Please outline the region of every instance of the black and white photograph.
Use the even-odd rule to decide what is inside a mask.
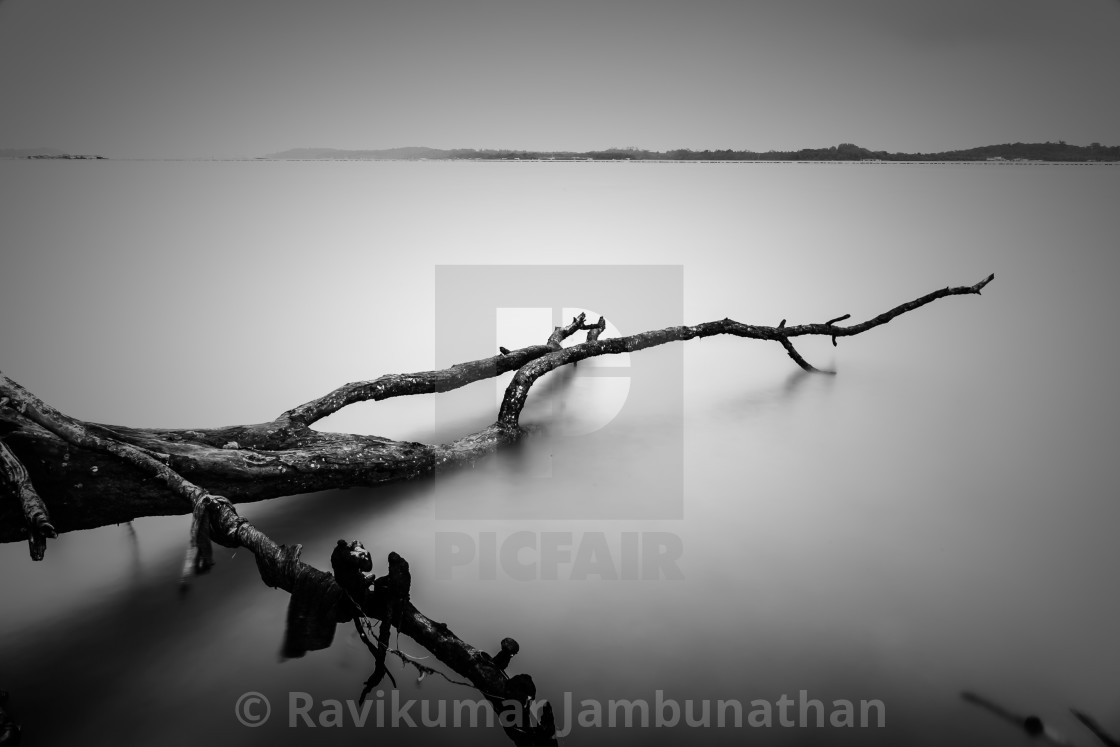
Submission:
[[[0,704],[0,747],[403,745],[602,747],[608,745],[1114,747],[1120,743],[1120,401],[1115,382],[1120,365],[1120,3],[1115,0],[355,0],[219,2],[0,0]]]

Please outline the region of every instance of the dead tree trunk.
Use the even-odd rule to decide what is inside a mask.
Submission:
[[[516,744],[555,744],[550,709],[544,707],[537,720],[525,717],[536,693],[529,675],[506,676],[504,670],[517,644],[503,642],[501,655],[493,657],[459,639],[443,624],[429,619],[408,602],[408,563],[390,553],[388,575],[377,579],[367,573],[373,565],[357,546],[340,541],[331,575],[299,561],[300,547],[278,545],[237,514],[233,504],[327,489],[375,485],[427,475],[438,466],[471,463],[522,437],[519,418],[531,387],[541,376],[563,365],[601,355],[633,352],[667,343],[723,335],[778,342],[805,371],[829,374],[810,365],[794,348],[791,338],[814,335],[836,339],[863,333],[912,310],[951,295],[979,294],[995,275],[973,285],[945,288],[898,306],[858,325],[838,326],[849,314],[821,323],[773,327],[746,324],[727,319],[603,340],[604,319],[589,325],[582,314],[553,331],[545,343],[434,371],[387,375],[371,381],[352,383],[286,412],[269,423],[191,430],[142,429],[84,423],[58,411],[0,373],[0,479],[14,498],[0,502],[0,543],[29,539],[33,559],[42,559],[46,539],[59,533],[123,522],[142,516],[194,513],[187,573],[206,571],[210,565],[209,542],[252,551],[265,584],[290,592],[289,641],[295,654],[328,646],[337,623],[355,620],[376,658],[386,653],[365,636],[363,618],[384,620],[419,643],[484,694],[501,714],[519,713],[522,718],[503,725]],[[352,403],[415,394],[444,392],[515,370],[494,424],[453,442],[436,445],[311,430],[311,424]],[[562,342],[578,331],[588,331],[587,341],[564,348]]]

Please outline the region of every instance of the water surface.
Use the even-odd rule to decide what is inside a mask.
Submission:
[[[345,382],[433,366],[434,267],[449,264],[683,265],[685,321],[814,322],[849,313],[858,321],[937,288],[998,276],[983,295],[945,299],[835,348],[825,339],[798,345],[810,362],[839,369],[837,377],[803,376],[777,345],[728,338],[684,343],[684,415],[652,406],[602,445],[615,468],[573,478],[572,505],[634,499],[635,471],[662,434],[683,433],[683,518],[660,520],[517,519],[502,507],[528,489],[550,442],[544,435],[493,469],[394,486],[291,497],[244,507],[243,513],[277,541],[304,544],[304,559],[323,568],[338,537],[360,538],[380,557],[395,549],[411,561],[415,604],[472,643],[492,649],[507,634],[522,643],[513,670],[532,672],[542,696],[586,698],[771,699],[805,690],[820,700],[878,698],[887,705],[885,730],[650,731],[576,730],[566,744],[677,743],[683,738],[723,743],[1019,744],[1018,733],[958,699],[966,687],[1041,717],[1088,743],[1065,709],[1076,705],[1119,733],[1116,567],[1116,370],[1117,168],[1084,166],[719,164],[0,162],[0,333],[3,371],[63,411],[91,421],[144,426],[209,426],[262,421]],[[340,627],[333,647],[300,660],[278,662],[288,595],[263,586],[247,553],[218,549],[218,568],[181,601],[175,584],[190,521],[172,516],[62,536],[35,565],[22,545],[2,545],[0,677],[30,743],[194,744],[205,738],[269,745],[305,743],[310,734],[279,719],[251,731],[233,719],[238,695],[256,689],[281,704],[293,689],[323,698],[355,698],[373,663],[350,629]],[[601,533],[617,550],[625,532],[665,532],[681,539],[683,580],[485,579],[476,567],[439,579],[434,546],[440,531],[507,538],[515,532],[570,532],[574,541]],[[352,406],[317,427],[419,440],[452,438],[470,424],[437,423],[432,397]],[[561,380],[537,404],[578,424],[587,398]],[[474,692],[396,671],[405,697],[474,698]],[[343,744],[383,737],[367,729],[316,730],[315,741]],[[434,494],[450,487],[471,519],[442,519]],[[390,737],[408,745],[439,739],[432,729],[397,729]],[[465,730],[454,739],[482,745],[504,742],[498,730]]]

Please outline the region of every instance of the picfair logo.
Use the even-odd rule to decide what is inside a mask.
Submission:
[[[549,371],[533,383],[517,422],[531,432],[518,442],[472,464],[436,468],[436,519],[680,519],[683,515],[683,344],[670,344],[639,352],[596,356]],[[435,276],[435,366],[441,368],[545,343],[555,328],[584,312],[587,325],[604,318],[603,340],[683,324],[683,269],[679,266],[620,265],[504,266],[437,266]],[[464,438],[494,423],[514,370],[435,396],[435,437],[444,444]],[[588,332],[579,330],[561,343],[566,347],[586,342]]]

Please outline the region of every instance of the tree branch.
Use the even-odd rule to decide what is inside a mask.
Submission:
[[[109,454],[149,474],[164,483],[171,492],[185,501],[185,506],[188,510],[208,495],[207,491],[188,481],[168,466],[166,455],[159,455],[147,450],[96,434],[95,429],[58,411],[41,400],[5,375],[0,372],[0,390],[11,400],[9,404],[28,419],[72,445],[91,451]]]
[[[400,396],[446,392],[517,369],[532,360],[560,348],[562,341],[582,327],[585,315],[581,313],[569,325],[555,328],[544,345],[531,346],[512,351],[505,350],[497,356],[454,365],[446,369],[405,374],[389,374],[370,381],[349,383],[323,396],[285,412],[275,421],[280,424],[308,426],[350,404],[372,400],[377,401]]]
[[[852,327],[821,324],[771,327],[745,324],[728,319],[604,340],[605,320],[589,326],[581,315],[551,333],[546,343],[436,371],[389,375],[367,382],[352,383],[287,412],[272,422],[207,429],[146,429],[83,423],[80,435],[75,429],[79,423],[40,403],[21,416],[10,401],[0,408],[0,436],[29,471],[32,482],[51,508],[52,525],[60,532],[124,522],[141,516],[179,514],[193,510],[200,486],[238,503],[330,489],[372,486],[429,475],[438,465],[469,464],[521,438],[518,418],[532,384],[549,370],[593,356],[635,351],[669,342],[723,334],[778,342],[801,368],[812,373],[833,373],[814,368],[794,349],[790,338],[807,335],[848,336],[861,333],[944,296],[980,292],[992,276],[973,286],[941,289]],[[445,391],[516,369],[494,424],[450,443],[433,445],[368,436],[314,431],[308,425],[350,403],[427,392]],[[23,540],[23,518],[15,505],[0,501],[0,542]],[[28,392],[0,374],[0,396],[23,402]],[[560,344],[578,330],[588,330],[587,341],[564,348]],[[117,445],[101,451],[86,446],[99,440]],[[59,433],[68,429],[75,438],[63,438]]]
[[[561,366],[595,356],[607,354],[629,353],[675,341],[682,341],[726,334],[750,339],[773,340],[780,342],[793,359],[806,371],[825,373],[809,365],[793,348],[788,338],[809,335],[822,335],[831,337],[856,335],[886,323],[906,312],[911,311],[941,298],[953,295],[976,294],[994,278],[994,274],[972,286],[945,288],[899,306],[868,321],[849,327],[836,327],[831,323],[848,317],[847,315],[823,324],[815,324],[786,327],[783,323],[776,327],[743,324],[727,318],[691,326],[681,326],[605,340],[592,340],[538,357],[522,366],[508,386],[499,412],[498,423],[507,427],[516,427],[532,384],[544,374]]]
[[[115,456],[164,482],[172,492],[190,504],[195,515],[195,530],[230,548],[245,547],[254,555],[263,580],[270,586],[279,587],[295,595],[312,593],[322,603],[318,612],[329,626],[350,619],[351,615],[341,603],[341,591],[332,576],[299,561],[300,546],[289,548],[278,545],[239,514],[227,499],[212,494],[178,475],[164,462],[142,449],[92,433],[84,424],[57,411],[0,373],[0,383],[15,406],[32,421],[75,446]],[[523,680],[514,683],[486,657],[453,634],[446,625],[432,621],[405,600],[398,603],[390,597],[367,590],[358,597],[361,611],[369,616],[390,621],[401,631],[429,650],[444,663],[468,679],[496,705],[507,701],[524,703],[536,694],[525,690]],[[517,744],[538,744],[555,742],[555,734],[538,734],[526,721],[508,729]],[[405,562],[393,552],[390,556],[390,569]]]
[[[56,530],[50,522],[49,514],[44,503],[31,483],[26,469],[5,443],[0,440],[0,474],[10,490],[18,499],[22,508],[27,530],[31,558],[36,561],[44,559],[47,539],[57,537]]]
[[[816,335],[827,335],[833,337],[856,335],[882,325],[903,314],[942,298],[954,295],[981,294],[982,289],[994,279],[994,273],[972,286],[948,287],[928,294],[912,301],[900,305],[863,323],[846,327],[832,327],[831,323],[804,325],[788,328],[786,332],[787,336]]]

